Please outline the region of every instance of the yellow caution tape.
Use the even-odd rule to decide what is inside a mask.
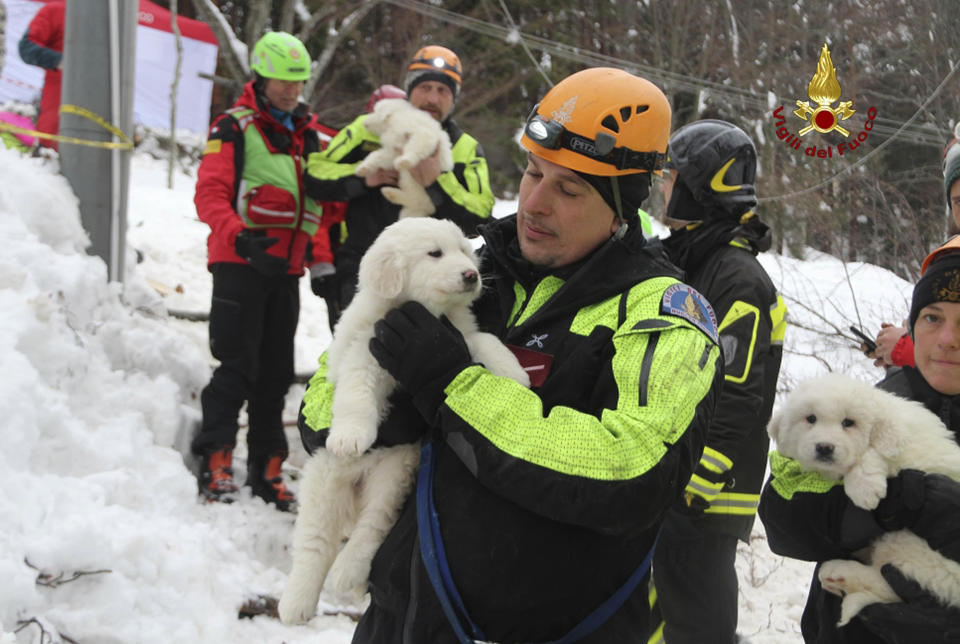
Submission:
[[[46,139],[98,148],[128,150],[133,149],[134,144],[121,130],[89,110],[78,106],[68,104],[60,106],[60,113],[71,113],[88,119],[99,125],[108,132],[121,139],[120,142],[113,141],[109,142],[95,141],[73,137],[51,134],[19,127],[5,122],[0,122],[0,131],[8,131]]]

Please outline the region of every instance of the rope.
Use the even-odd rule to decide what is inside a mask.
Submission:
[[[70,143],[92,147],[109,149],[130,150],[134,147],[133,143],[121,130],[90,110],[74,105],[65,104],[60,106],[60,112],[66,114],[73,114],[92,121],[114,136],[120,139],[120,141],[96,141],[61,135],[56,135],[20,127],[0,121],[0,131],[7,131],[60,142]]]

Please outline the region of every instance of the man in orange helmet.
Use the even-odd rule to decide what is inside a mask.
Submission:
[[[426,188],[436,207],[434,217],[453,220],[469,236],[475,236],[477,226],[489,219],[494,203],[494,197],[490,187],[488,167],[481,147],[477,140],[460,129],[451,116],[462,82],[462,67],[458,56],[446,47],[431,44],[417,51],[408,64],[404,89],[412,105],[431,114],[442,126],[450,138],[455,166],[452,171],[442,172],[435,156],[425,160],[412,170],[413,175]],[[319,200],[348,202],[345,218],[347,236],[335,255],[335,273],[324,277],[325,288],[335,290],[339,295],[341,310],[349,304],[356,289],[356,280],[360,259],[381,230],[398,219],[400,206],[390,203],[379,191],[384,185],[397,185],[397,171],[381,170],[362,178],[355,174],[355,168],[368,154],[380,146],[379,138],[365,127],[366,112],[341,130],[325,150],[310,156],[306,176],[306,188],[309,195]]]
[[[528,153],[516,214],[482,225],[481,269],[485,288],[474,309],[481,327],[507,343],[531,376],[531,388],[496,376],[472,360],[459,333],[415,302],[407,302],[378,321],[369,350],[398,383],[398,399],[379,436],[386,443],[396,410],[412,409],[404,425],[411,440],[424,439],[417,489],[372,562],[369,584],[371,602],[354,635],[354,643],[548,642],[640,642],[650,626],[647,584],[655,537],[668,509],[678,502],[700,456],[722,376],[715,317],[709,304],[680,278],[658,244],[644,239],[637,213],[665,156],[671,118],[669,101],[654,84],[615,68],[592,68],[573,74],[552,88],[528,118],[521,143]],[[325,428],[333,393],[321,367],[307,391],[300,421],[306,443]]]

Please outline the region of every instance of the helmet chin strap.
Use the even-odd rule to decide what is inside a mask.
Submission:
[[[620,223],[616,232],[614,233],[613,238],[619,240],[624,237],[628,229],[627,223],[623,215],[622,208],[622,203],[619,186],[618,178],[615,175],[610,177],[614,200],[616,205],[616,216]]]

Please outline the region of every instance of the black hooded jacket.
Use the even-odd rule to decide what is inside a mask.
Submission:
[[[720,383],[719,349],[712,337],[712,322],[700,318],[702,298],[677,280],[678,273],[655,243],[647,243],[635,224],[621,241],[612,239],[579,264],[551,274],[537,271],[520,258],[514,216],[483,226],[482,272],[486,289],[474,308],[481,326],[522,352],[544,376],[530,390],[475,365],[462,370],[447,386],[431,434],[437,459],[433,489],[438,522],[452,576],[467,611],[489,640],[499,642],[548,642],[564,635],[625,583],[651,549],[665,511],[677,501],[700,454]],[[353,642],[385,644],[444,644],[456,641],[424,569],[419,546],[414,493],[374,559],[370,576],[371,605],[359,624]],[[599,644],[634,641],[650,628],[646,584],[641,583],[612,617],[582,642]],[[670,303],[673,295],[686,304],[686,314]]]

